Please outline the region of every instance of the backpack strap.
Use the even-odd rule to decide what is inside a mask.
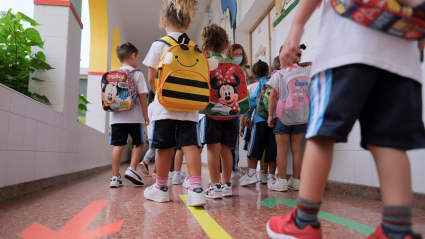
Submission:
[[[186,44],[190,46],[196,46],[196,43],[189,38],[186,34],[187,33],[183,33],[177,40],[172,37],[168,35],[163,37],[156,41],[162,42],[166,44],[170,47],[179,44]]]

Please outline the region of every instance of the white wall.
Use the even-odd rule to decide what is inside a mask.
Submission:
[[[80,65],[81,68],[88,68],[89,66],[90,54],[90,27],[91,29],[90,22],[90,16],[89,9],[88,0],[83,0],[82,3],[82,13],[81,20],[83,24],[82,36],[81,37],[81,47],[80,56],[81,60]]]
[[[34,7],[33,0],[0,0],[0,11],[8,11],[11,7],[12,9],[12,13],[22,12],[23,13],[28,16],[32,18],[34,15]],[[24,23],[24,27],[27,27],[31,25],[27,23]]]

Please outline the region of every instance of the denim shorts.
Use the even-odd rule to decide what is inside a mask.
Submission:
[[[275,121],[274,133],[277,134],[299,134],[306,133],[307,129],[307,124],[296,125],[288,126],[283,124],[279,119],[280,118],[276,118]]]

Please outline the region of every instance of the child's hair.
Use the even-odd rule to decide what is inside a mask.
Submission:
[[[247,82],[247,86],[248,85],[252,84],[256,82],[254,77],[253,76],[249,76],[246,81]]]
[[[247,56],[244,49],[243,49],[242,45],[238,44],[232,44],[230,48],[228,50],[226,55],[228,56],[226,57],[233,58],[233,52],[239,49],[242,49],[243,57],[243,59],[240,65],[243,66],[247,64],[248,60]]]
[[[274,58],[272,66],[273,68],[273,70],[280,70],[280,66],[281,66],[279,58],[279,56],[278,56]]]
[[[155,93],[151,90],[149,91],[148,100],[149,104],[153,102],[155,97]]]
[[[215,24],[211,24],[203,28],[201,35],[202,35],[202,49],[205,53],[210,51],[218,53],[224,52],[222,51],[226,49],[229,40],[227,34],[225,30],[219,26]]]
[[[269,67],[267,63],[263,61],[260,60],[254,64],[253,67],[252,72],[255,78],[256,77],[258,79],[266,76],[269,72]]]
[[[164,18],[165,22],[170,25],[179,29],[186,28],[191,21],[194,16],[195,16],[198,2],[197,0],[164,0],[163,9],[162,7],[161,17]]]
[[[137,56],[139,52],[138,50],[134,45],[129,42],[125,42],[117,46],[116,51],[118,57],[121,63],[122,63],[129,58],[130,58],[133,53],[135,53]]]

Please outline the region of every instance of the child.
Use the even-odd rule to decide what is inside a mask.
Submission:
[[[323,16],[315,47],[317,51],[312,70],[311,91],[311,116],[306,136],[308,140],[302,167],[302,176],[297,207],[289,214],[283,217],[272,217],[267,224],[268,233],[273,238],[322,238],[320,224],[317,220],[317,216],[332,163],[333,151],[335,142],[345,142],[356,120],[360,121],[362,138],[361,146],[371,151],[375,161],[381,185],[381,195],[384,207],[382,223],[369,238],[391,239],[396,238],[422,238],[413,233],[411,227],[411,215],[412,191],[410,166],[406,150],[425,147],[425,129],[422,119],[421,71],[416,42],[404,40],[360,25],[337,14],[332,8],[331,0],[323,0]],[[300,60],[297,54],[301,52],[298,48],[305,24],[319,4],[321,0],[304,0],[300,3],[280,56],[282,67],[287,67]]]
[[[149,175],[149,168],[148,166],[151,160],[154,159],[157,153],[157,150],[153,148],[149,147],[149,148],[145,155],[143,160],[138,164],[141,168],[142,173],[146,175]],[[148,114],[149,118],[152,118],[153,108],[153,101],[155,97],[155,95],[152,90],[149,93],[149,99]],[[152,138],[152,132],[153,128],[152,124],[149,124],[147,128],[148,138],[148,142],[150,142]],[[155,174],[156,168],[156,167],[155,166],[154,172]],[[155,165],[156,165],[156,159],[155,161]]]
[[[154,101],[154,110],[152,119],[154,132],[151,143],[151,147],[158,149],[157,158],[157,170],[156,183],[145,190],[144,195],[147,199],[159,202],[165,202],[169,201],[169,194],[167,185],[168,177],[168,172],[170,168],[173,148],[177,147],[181,148],[186,157],[189,175],[190,186],[188,191],[187,206],[198,206],[205,205],[205,197],[202,186],[201,169],[201,158],[199,152],[198,145],[197,125],[199,117],[198,112],[188,112],[170,111],[166,109],[159,103],[157,94]],[[168,36],[177,39],[186,32],[196,12],[197,4],[197,0],[166,0],[163,5],[161,17],[161,25],[166,31]],[[149,68],[149,83],[153,91],[156,91],[155,84],[155,80],[157,72],[156,67],[159,65],[161,58],[167,50],[169,46],[161,41],[155,41],[151,47],[143,63]]]
[[[231,120],[216,120],[206,117],[205,134],[203,144],[207,144],[208,166],[211,180],[209,187],[205,192],[206,197],[215,199],[228,196],[232,196],[232,187],[230,180],[233,164],[232,149],[234,149],[237,142],[238,134],[238,117]],[[215,24],[211,24],[202,30],[202,36],[203,42],[202,46],[203,50],[215,58],[220,62],[224,60],[228,62],[232,60],[225,55],[230,44],[226,31]],[[220,158],[221,156],[222,168],[222,176],[220,181]]]
[[[130,166],[126,171],[125,178],[129,180],[134,184],[140,186],[144,185],[142,179],[139,175],[137,168],[143,149],[144,136],[143,131],[143,124],[148,125],[149,123],[149,118],[147,112],[147,102],[146,95],[148,91],[143,74],[139,71],[135,71],[139,67],[138,50],[135,46],[128,42],[118,46],[116,50],[118,57],[123,66],[120,69],[130,70],[135,83],[139,101],[134,108],[128,111],[110,113],[110,123],[111,127],[110,144],[114,146],[112,152],[112,175],[110,182],[110,188],[117,188],[123,186],[119,170],[122,154],[127,144],[128,135],[130,134],[134,148],[132,152]]]
[[[262,87],[267,81],[265,77],[269,74],[269,65],[261,60],[254,64],[252,72],[254,76],[260,80],[255,90],[251,96],[251,108],[246,114],[245,124],[251,125],[251,116],[253,116],[252,124],[253,126],[251,132],[251,139],[248,148],[248,163],[249,171],[240,181],[240,186],[246,186],[257,183],[259,181],[256,173],[257,163],[262,157],[265,150],[265,162],[270,164],[270,171],[267,177],[268,183],[272,183],[274,180],[274,176],[276,168],[276,142],[272,130],[267,125],[267,119],[259,115],[255,110],[257,105],[257,97],[260,92]],[[267,174],[267,168],[265,165],[262,166],[263,174]]]
[[[269,81],[268,84],[271,88],[269,99],[269,112],[268,123],[269,127],[274,128],[274,133],[276,138],[277,148],[277,166],[279,172],[287,172],[287,159],[288,143],[290,139],[291,150],[293,158],[293,173],[289,180],[286,179],[286,175],[281,173],[275,182],[268,187],[271,189],[277,191],[287,191],[288,188],[295,191],[299,190],[302,159],[302,144],[307,128],[307,123],[295,125],[286,125],[281,122],[279,118],[275,117],[277,100],[280,99],[286,100],[287,95],[283,95],[288,86],[288,84],[282,74],[284,74],[285,74],[286,69],[282,73],[276,72]],[[277,56],[274,62],[276,66],[281,64]],[[310,73],[310,66],[304,70]],[[307,85],[303,90],[307,90],[307,94],[309,94]],[[303,107],[308,107],[307,105]]]

